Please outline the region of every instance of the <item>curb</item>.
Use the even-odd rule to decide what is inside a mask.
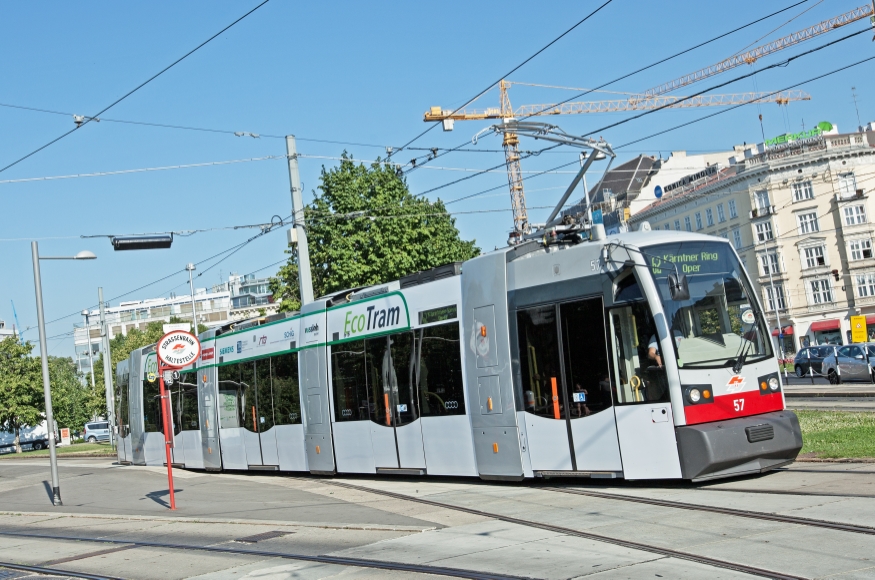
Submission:
[[[80,458],[116,458],[118,454],[97,454],[74,453],[70,454],[59,454],[57,457],[58,460],[69,458],[73,459]],[[0,455],[0,462],[8,458],[36,460],[41,459],[49,459],[50,456],[46,455],[33,456],[26,453],[19,454],[15,453],[6,454]]]
[[[828,398],[832,397],[847,398],[875,398],[875,391],[861,392],[856,392],[841,391],[837,392],[821,391],[788,391],[785,389],[784,394],[785,398]]]

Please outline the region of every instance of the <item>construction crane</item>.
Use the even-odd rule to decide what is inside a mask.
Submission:
[[[780,93],[754,92],[718,95],[704,95],[685,100],[679,96],[669,96],[643,100],[636,95],[623,99],[555,104],[523,105],[514,110],[509,99],[508,89],[513,83],[502,79],[499,84],[500,107],[481,109],[444,110],[440,107],[432,107],[424,115],[425,122],[442,122],[445,131],[451,131],[455,121],[507,119],[552,115],[605,113],[650,110],[665,106],[672,108],[687,108],[711,106],[727,106],[763,102],[773,102],[781,105],[793,101],[810,100],[810,95],[800,90],[785,91]],[[503,132],[502,143],[505,153],[515,232],[526,234],[530,232],[525,199],[520,161],[519,138],[514,131]]]
[[[852,23],[875,15],[873,4],[868,4],[819,23],[743,53],[734,55],[718,63],[659,85],[641,93],[644,98],[651,98],[668,93],[702,80],[745,64],[751,65],[759,59],[780,51]]]
[[[12,307],[13,315],[15,322],[16,326],[18,326],[18,334],[19,340],[22,345],[24,344],[23,331],[18,319],[17,313],[14,306],[14,301],[10,300]]]

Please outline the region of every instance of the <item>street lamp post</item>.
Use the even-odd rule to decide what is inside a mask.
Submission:
[[[198,334],[198,329],[196,313],[195,294],[193,284],[193,279],[192,272],[196,270],[196,266],[192,263],[188,263],[185,268],[188,271],[190,279],[190,292],[192,311],[192,333],[196,335]]]
[[[93,360],[93,355],[91,339],[90,334],[89,311],[87,309],[82,311],[83,316],[85,317],[86,331],[87,345],[89,358],[91,382],[92,389],[96,388],[95,387],[94,371]]]
[[[52,483],[52,491],[53,505],[58,506],[63,505],[61,500],[58,475],[56,445],[51,396],[47,345],[42,295],[39,260],[81,260],[96,259],[95,255],[89,251],[83,251],[72,257],[39,257],[38,243],[34,241],[31,243],[39,333],[42,374],[44,391],[45,408],[49,445]]]

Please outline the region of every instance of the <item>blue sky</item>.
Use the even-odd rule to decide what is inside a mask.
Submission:
[[[0,318],[12,325],[12,299],[23,327],[37,325],[29,242],[38,238],[43,255],[70,255],[87,248],[99,256],[93,262],[44,262],[42,269],[47,321],[96,305],[98,285],[110,300],[179,269],[177,276],[113,302],[187,292],[186,262],[197,262],[248,239],[255,230],[217,230],[175,240],[172,250],[114,253],[107,238],[82,239],[78,236],[215,228],[264,222],[290,213],[288,172],[282,159],[120,175],[12,183],[8,180],[257,158],[286,152],[283,139],[179,130],[110,122],[114,119],[258,133],[262,135],[298,135],[301,166],[306,201],[311,199],[322,165],[331,166],[344,150],[362,161],[385,155],[385,146],[399,147],[426,128],[421,115],[429,106],[458,107],[558,35],[602,2],[504,3],[301,2],[273,0],[258,11],[90,125],[0,175]],[[0,103],[85,115],[93,114],[240,16],[257,2],[90,2],[78,3],[6,3],[0,10]],[[509,78],[520,82],[590,88],[793,3],[643,2],[616,0]],[[782,110],[776,105],[748,106],[619,150],[620,161],[641,153],[667,156],[671,150],[710,151],[762,140],[757,114],[763,112],[766,137],[829,119],[845,132],[858,126],[850,87],[855,86],[862,123],[875,120],[873,62],[800,87],[813,97]],[[756,45],[852,9],[863,2],[809,1],[783,14],[606,88],[618,92],[638,92],[719,61],[752,44]],[[504,244],[512,224],[504,172],[498,170],[428,194],[449,201],[496,186],[497,190],[448,206],[453,212],[507,211],[458,214],[461,235],[487,249]],[[812,55],[722,88],[717,93],[777,90],[873,54],[870,32]],[[72,117],[0,106],[0,168],[74,126]],[[480,139],[477,152],[450,154],[406,175],[412,193],[425,191],[503,161],[498,137]],[[210,286],[231,272],[273,274],[285,248],[285,234],[278,231],[257,240],[199,277],[196,286]],[[615,146],[718,110],[703,108],[660,112],[598,134]],[[571,176],[551,173],[525,183],[530,208],[554,205]],[[412,147],[458,147],[489,122],[459,122],[450,134],[435,128]],[[569,133],[586,134],[629,114],[550,117]],[[574,92],[516,85],[510,91],[513,105],[556,102]],[[759,68],[869,26],[867,19],[757,62]],[[72,339],[63,337],[82,316],[76,315],[49,325],[51,354],[71,355]],[[523,171],[538,171],[576,160],[577,151],[560,149],[523,161]],[[754,70],[743,67],[692,86],[697,91]],[[498,106],[495,88],[473,106]],[[593,93],[584,100],[623,98],[619,94]],[[424,151],[405,151],[395,158],[404,163]],[[532,221],[544,220],[549,209],[532,209]],[[523,141],[522,149],[536,149],[538,144]],[[24,335],[36,343],[35,328]]]

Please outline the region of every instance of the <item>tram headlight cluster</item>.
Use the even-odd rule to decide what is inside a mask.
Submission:
[[[690,401],[694,403],[698,403],[701,399],[701,394],[700,390],[696,388],[692,388],[691,390],[690,388],[689,395]]]
[[[774,392],[778,390],[780,385],[778,379],[775,377],[773,377],[769,379],[768,383],[770,390]]]
[[[713,394],[711,385],[703,384],[696,385],[685,385],[682,387],[684,394],[684,405],[693,405],[709,403],[713,403]]]

